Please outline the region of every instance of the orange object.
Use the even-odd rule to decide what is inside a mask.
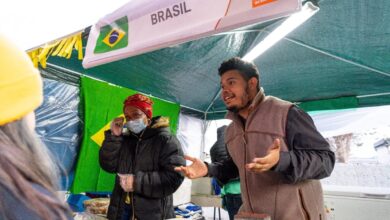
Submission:
[[[272,2],[277,1],[278,0],[252,0],[252,8],[254,8],[262,6],[268,4]]]

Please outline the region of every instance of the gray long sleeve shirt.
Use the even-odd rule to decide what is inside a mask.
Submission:
[[[335,154],[331,151],[328,143],[317,130],[312,119],[307,113],[295,106],[292,106],[288,112],[286,127],[286,142],[289,152],[280,152],[280,159],[277,165],[271,169],[274,171],[282,173],[288,182],[293,183],[309,179],[320,179],[329,176],[333,169],[335,162]],[[223,182],[223,180],[227,180],[237,175],[238,171],[230,156],[229,159],[219,163],[206,164],[208,165],[209,176],[215,176]],[[317,162],[321,160],[321,164]]]

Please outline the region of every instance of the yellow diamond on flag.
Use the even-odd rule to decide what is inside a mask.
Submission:
[[[101,147],[105,137],[104,133],[105,131],[110,129],[111,121],[109,121],[105,126],[101,128],[98,132],[91,136],[91,138],[95,143],[99,145],[99,147]],[[124,115],[122,114],[117,117],[123,117]]]
[[[103,42],[107,45],[112,48],[113,47],[118,43],[121,41],[121,40],[125,35],[126,34],[125,31],[124,31],[119,28],[113,28],[106,36],[103,40]]]

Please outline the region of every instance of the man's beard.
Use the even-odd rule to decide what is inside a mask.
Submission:
[[[238,113],[239,111],[248,107],[251,103],[249,97],[249,90],[248,92],[249,88],[248,85],[246,85],[245,92],[241,97],[241,100],[243,100],[243,105],[241,106],[235,106],[227,107],[227,111],[228,110],[234,113]]]

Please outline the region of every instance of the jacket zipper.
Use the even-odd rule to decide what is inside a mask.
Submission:
[[[135,220],[135,216],[134,203],[134,197],[133,193],[131,193],[131,197],[132,211],[132,220]]]
[[[245,137],[245,129],[244,131],[243,137],[244,143],[244,149],[245,153],[244,151],[245,157],[244,165],[245,173],[245,181],[246,191],[248,198],[249,207],[250,207],[252,213],[254,212],[253,209],[250,196],[249,191],[247,177],[248,179],[247,174],[247,172],[245,166],[247,162],[247,145]]]
[[[141,138],[145,130],[144,130],[139,137],[135,135],[138,140],[136,145],[135,154],[133,159],[132,168],[132,172],[135,178],[134,171],[135,167],[136,163],[135,163],[138,152],[139,144],[142,139]],[[132,220],[137,220],[135,219],[135,215],[134,198],[134,194],[135,193],[131,192],[130,197],[131,197],[132,213]]]
[[[244,151],[245,156],[244,165],[245,181],[246,191],[248,199],[248,203],[252,213],[254,213],[254,209],[253,209],[251,200],[248,186],[248,182],[247,177],[248,179],[247,172],[248,172],[245,167],[248,158],[247,157],[247,144],[245,136],[246,136],[246,128],[248,119],[250,115],[249,114],[246,120],[245,119],[245,124],[242,123],[241,120],[237,118],[236,120],[237,120],[243,125],[242,127],[243,131],[243,135]]]
[[[138,152],[139,144],[141,140],[141,137],[139,137],[136,145],[135,153],[133,161],[133,172],[135,168],[135,163]],[[135,220],[135,216],[134,201],[134,194],[132,191],[131,195],[132,205],[132,220]],[[142,137],[143,132],[141,135]]]
[[[247,121],[252,117],[253,117],[255,111],[256,113],[256,108],[254,111],[250,111],[247,118],[246,118],[245,123],[244,125],[237,114],[232,119],[236,124],[240,124],[242,125],[243,133],[244,150],[245,156],[244,166],[245,180],[245,185],[249,206],[251,210],[252,213],[254,213],[249,192],[248,185],[247,176],[247,172],[245,167],[247,160],[247,143],[245,138],[247,123],[248,125]],[[262,101],[264,98],[263,99],[259,101],[262,102]],[[240,123],[237,123],[238,122]]]
[[[166,197],[162,198],[162,203],[163,201],[162,208],[162,212],[161,219],[163,220],[165,217],[165,205],[166,203],[165,198]]]
[[[245,162],[247,162],[247,154],[246,152],[247,148],[247,144],[245,136],[246,136],[246,132],[249,119],[253,118],[254,112],[257,110],[251,111],[250,111],[248,115],[246,121],[245,119],[244,132],[244,140],[245,158]],[[254,210],[252,205],[251,198],[249,191],[247,177],[246,175],[245,181],[247,194],[248,196],[248,200],[250,208],[252,212],[253,214],[254,212]],[[246,169],[245,171],[245,175],[247,173]]]

